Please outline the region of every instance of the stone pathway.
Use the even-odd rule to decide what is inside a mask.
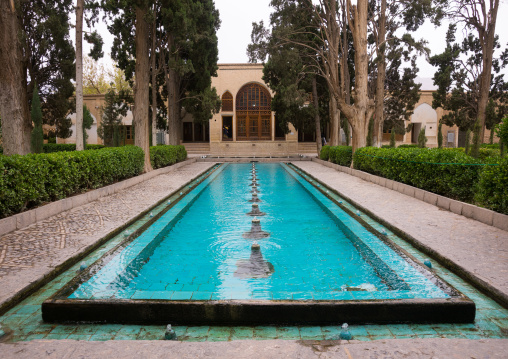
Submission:
[[[47,358],[61,359],[78,358],[96,359],[111,358],[135,359],[142,358],[198,358],[221,359],[225,358],[246,359],[270,358],[279,359],[283,358],[298,359],[316,358],[323,359],[329,358],[340,359],[389,359],[394,358],[417,359],[466,359],[470,358],[481,359],[505,359],[508,348],[508,340],[496,340],[490,339],[480,340],[420,339],[418,340],[381,340],[373,342],[309,341],[289,341],[279,340],[190,343],[186,342],[154,341],[123,341],[89,342],[64,340],[60,341],[37,341],[9,344],[0,344],[0,352],[4,359],[14,358],[18,359]]]
[[[294,164],[331,188],[360,205],[414,238],[457,264],[503,293],[508,297],[508,232],[453,213],[400,193],[333,169],[324,166],[314,162],[305,162],[301,161]]]
[[[193,178],[210,168],[214,163],[195,162],[128,188],[115,194],[102,197],[98,200],[69,210],[19,230],[8,233],[0,238],[0,305],[31,283],[47,275],[56,267],[60,265],[73,256],[85,250],[110,232],[126,223],[140,213],[146,210]]]

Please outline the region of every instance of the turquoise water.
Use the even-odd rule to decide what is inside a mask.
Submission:
[[[422,298],[446,298],[450,296],[433,283],[436,279],[416,268],[322,193],[321,188],[314,186],[287,165],[278,164],[256,164],[260,202],[258,208],[267,215],[259,217],[262,229],[270,233],[269,237],[256,240],[260,244],[263,265],[270,265],[274,268],[264,276],[247,275],[252,266],[251,247],[254,241],[243,238],[242,234],[250,230],[252,217],[246,215],[251,209],[251,164],[235,164],[223,165],[163,215],[147,230],[126,246],[124,250],[76,290],[68,298],[112,298],[194,300],[256,299],[269,300],[332,300]]]

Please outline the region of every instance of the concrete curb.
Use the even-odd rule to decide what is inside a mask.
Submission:
[[[312,158],[313,161],[325,166],[348,174],[393,190],[452,212],[478,221],[508,232],[508,216],[497,212],[435,194],[415,187],[381,177],[365,172],[338,165],[333,163],[316,158]]]
[[[115,193],[161,174],[164,174],[175,170],[183,166],[196,162],[198,158],[191,158],[184,161],[143,174],[103,187],[81,194],[50,203],[0,220],[0,236],[4,235],[10,232],[24,228],[32,224],[71,209],[94,201],[101,197]]]

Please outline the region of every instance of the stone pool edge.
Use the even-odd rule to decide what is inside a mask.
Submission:
[[[45,322],[97,322],[139,324],[162,324],[166,323],[192,325],[283,325],[294,324],[317,325],[334,324],[342,322],[355,323],[397,323],[401,322],[422,323],[474,323],[476,309],[475,303],[465,296],[442,299],[408,299],[356,301],[320,301],[310,300],[306,301],[248,300],[192,301],[138,300],[107,300],[101,299],[94,300],[58,299],[53,297],[42,303],[42,317]]]

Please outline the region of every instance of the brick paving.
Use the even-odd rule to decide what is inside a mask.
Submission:
[[[294,164],[331,188],[372,212],[382,219],[408,234],[420,242],[444,256],[495,288],[508,297],[508,232],[442,209],[414,198],[375,184],[319,164],[315,162],[305,162],[301,161]]]
[[[19,230],[8,233],[0,238],[0,305],[14,294],[36,280],[44,276],[67,259],[77,254],[96,242],[116,228],[122,226],[141,212],[146,210],[194,177],[210,168],[214,163],[195,162],[128,188],[118,193],[102,197],[98,200],[64,212]]]

